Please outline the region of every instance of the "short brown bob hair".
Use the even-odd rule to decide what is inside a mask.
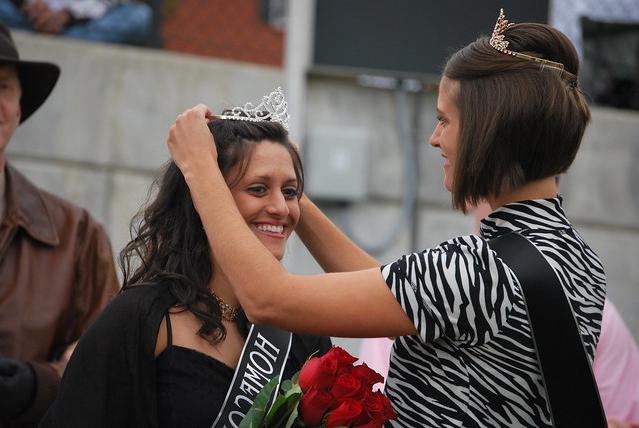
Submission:
[[[578,86],[579,61],[574,47],[564,34],[548,25],[533,23],[514,24],[504,32],[510,50],[561,63],[565,66],[565,72],[499,52],[490,46],[488,37],[482,37],[453,54],[446,64],[443,75],[460,83],[455,101],[460,113],[460,126],[459,145],[452,190],[453,206],[463,211],[488,197],[495,197],[530,182],[565,172],[573,162],[590,116],[588,105]]]

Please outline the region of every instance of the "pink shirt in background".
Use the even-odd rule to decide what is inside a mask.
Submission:
[[[593,370],[607,419],[639,424],[639,350],[631,334],[612,303],[607,298],[604,307],[600,338],[595,354],[593,365]],[[364,339],[360,351],[360,360],[364,362],[386,378],[388,374],[389,364],[389,357],[393,342],[386,338]]]
[[[639,423],[639,350],[630,332],[618,313],[613,303],[606,299],[603,313],[602,328],[593,363],[593,370],[598,386],[606,416],[609,419],[635,423]]]
[[[360,361],[366,363],[371,368],[383,376],[385,382],[388,375],[389,367],[389,361],[391,350],[393,345],[393,341],[387,338],[367,338],[369,339],[362,339],[359,354]]]

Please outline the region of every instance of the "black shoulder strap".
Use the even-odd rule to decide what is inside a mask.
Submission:
[[[166,322],[167,340],[167,347],[171,346],[172,344],[172,328],[170,318],[170,311],[167,310],[165,317]]]
[[[598,428],[607,426],[597,387],[570,304],[554,271],[540,252],[529,240],[515,231],[489,241],[489,245],[514,273],[521,285],[532,333],[551,410],[553,425],[558,428],[573,427],[594,427]]]
[[[262,389],[272,378],[279,377],[278,383],[274,391],[276,396],[279,388],[292,343],[292,333],[267,325],[252,325],[243,349],[232,381],[223,404],[211,428],[221,428],[238,427]]]

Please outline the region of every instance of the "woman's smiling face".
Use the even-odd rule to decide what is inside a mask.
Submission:
[[[456,103],[456,99],[459,89],[459,82],[442,76],[439,87],[437,106],[438,122],[430,138],[430,144],[434,147],[439,148],[444,159],[443,171],[444,173],[444,187],[449,191],[453,191],[453,182],[458,149],[460,130],[460,114]]]
[[[236,178],[242,167],[240,162],[232,168],[226,176],[227,182],[232,183],[231,191],[236,204],[242,216],[251,229],[268,250],[279,260],[283,258],[287,240],[294,230],[300,218],[300,212],[298,196],[299,192],[299,186],[290,152],[283,145],[267,140],[257,142],[250,154],[243,176],[238,180]]]

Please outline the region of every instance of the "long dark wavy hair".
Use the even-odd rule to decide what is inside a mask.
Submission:
[[[208,285],[214,273],[209,246],[201,220],[194,207],[189,189],[179,168],[171,161],[166,165],[151,187],[147,204],[133,218],[130,228],[131,240],[120,253],[119,260],[123,276],[123,290],[140,285],[165,286],[175,298],[180,309],[192,312],[203,323],[197,334],[214,344],[226,338],[226,330],[223,326],[219,306],[208,290]],[[209,122],[209,128],[213,134],[218,154],[218,165],[225,177],[232,168],[239,164],[239,173],[228,183],[231,187],[241,179],[245,172],[255,145],[264,140],[280,144],[290,153],[299,187],[298,195],[303,193],[304,177],[302,164],[297,151],[289,139],[287,131],[278,123],[265,121],[255,122],[216,119]],[[238,320],[239,329],[245,334],[247,329],[247,319],[242,312]]]

